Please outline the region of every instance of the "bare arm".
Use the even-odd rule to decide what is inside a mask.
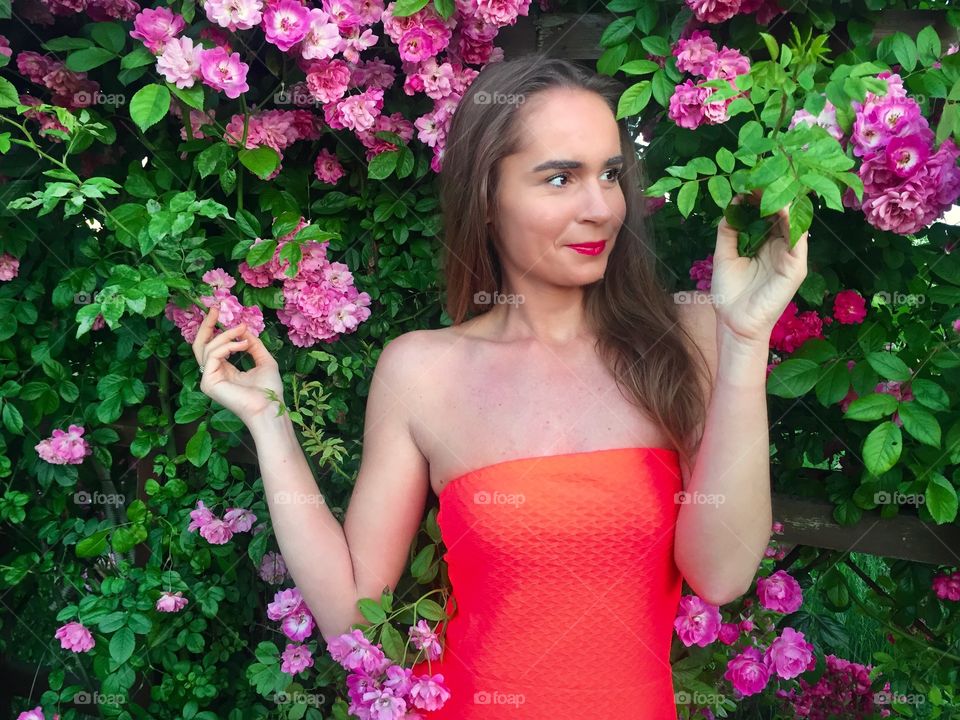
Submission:
[[[325,505],[288,417],[275,418],[272,410],[258,415],[250,424],[258,455],[269,510],[282,555],[325,640],[348,631],[353,623],[365,621],[355,606],[358,598],[379,596],[385,585],[393,589],[404,571],[409,548],[422,519],[429,482],[428,463],[413,440],[409,423],[419,407],[416,382],[419,368],[418,353],[423,351],[416,331],[394,339],[383,350],[374,372],[366,408],[361,465],[343,526]]]

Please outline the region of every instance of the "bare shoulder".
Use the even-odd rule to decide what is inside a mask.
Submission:
[[[423,454],[427,457],[423,428],[429,425],[437,404],[435,400],[442,391],[441,383],[448,375],[449,350],[454,338],[443,329],[422,329],[404,333],[387,342],[380,354],[374,374],[374,382],[388,388],[397,408],[402,410],[410,433]]]
[[[711,374],[711,380],[715,379],[717,370],[717,341],[716,337],[717,325],[715,309],[710,295],[698,290],[677,291],[673,296],[676,305],[680,322],[704,356]]]

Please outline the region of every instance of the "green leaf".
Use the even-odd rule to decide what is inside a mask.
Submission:
[[[841,195],[840,191],[835,181],[824,176],[813,173],[805,173],[800,176],[800,181],[815,191],[823,199],[827,206],[840,212],[844,212],[845,208],[842,204]]]
[[[383,650],[386,655],[397,663],[403,663],[405,652],[405,642],[402,636],[394,626],[386,622],[381,629],[380,638],[380,643]]]
[[[866,354],[866,359],[872,368],[882,377],[888,380],[905,381],[910,379],[911,373],[907,365],[898,357],[891,352],[872,352]]]
[[[238,150],[238,159],[242,165],[259,178],[265,179],[274,172],[280,163],[280,158],[277,152],[271,148],[266,146],[262,146],[252,149],[248,149],[242,148]]]
[[[149,84],[137,91],[130,101],[130,113],[131,117],[141,130],[145,131],[165,117],[169,109],[170,103],[170,93],[166,87],[156,84]]]
[[[668,57],[671,53],[671,46],[665,37],[652,35],[641,38],[641,46],[650,54],[659,57]]]
[[[917,36],[916,42],[919,58],[924,66],[929,67],[938,60],[941,54],[942,50],[941,42],[938,34],[933,27],[928,25],[921,29]]]
[[[153,64],[157,58],[143,46],[139,46],[126,55],[121,60],[121,69],[128,70]]]
[[[656,63],[649,60],[641,60],[628,61],[618,69],[628,75],[639,75],[656,72],[661,67]]]
[[[659,69],[654,74],[652,80],[652,90],[654,99],[663,107],[668,107],[670,99],[674,92],[675,88],[674,84],[672,83],[663,69]]]
[[[830,368],[817,382],[815,388],[815,393],[819,402],[825,407],[829,407],[838,403],[846,396],[850,388],[850,376],[845,362],[834,362]]]
[[[847,420],[868,421],[875,421],[892,414],[897,408],[898,402],[896,398],[889,394],[875,392],[855,399],[851,402],[843,418]]]
[[[783,361],[774,367],[767,380],[767,389],[769,393],[779,397],[790,398],[797,398],[807,393],[816,383],[819,376],[819,364],[810,360],[792,358]]]
[[[772,61],[777,61],[779,52],[779,47],[776,39],[771,34],[761,32],[758,34],[762,37],[770,55]]]
[[[446,616],[446,614],[440,605],[434,601],[427,598],[423,598],[416,602],[416,612],[422,617],[428,620],[436,621],[443,620]]]
[[[380,153],[370,160],[368,167],[368,178],[376,180],[382,180],[388,177],[393,173],[397,166],[399,158],[399,152],[395,150]]]
[[[898,62],[906,71],[911,72],[915,69],[917,61],[917,49],[916,45],[911,37],[905,33],[901,32],[896,32],[892,38],[892,42],[893,52]]]
[[[733,171],[736,162],[735,157],[729,149],[722,147],[716,152],[716,161],[718,166],[725,172],[729,173]]]
[[[722,176],[714,176],[708,179],[708,189],[715,203],[722,209],[728,205],[732,198],[732,191],[728,179]]]
[[[4,78],[0,78],[0,108],[11,108],[20,105],[18,93],[14,85]]]
[[[74,37],[63,36],[49,40],[42,44],[42,48],[55,52],[59,52],[69,50],[83,49],[93,47],[94,43],[90,39]]]
[[[794,200],[800,188],[799,183],[793,178],[791,174],[787,173],[776,178],[768,187],[764,189],[761,198],[761,206],[760,211],[762,216],[768,216],[777,212],[789,203]]]
[[[99,22],[92,26],[91,31],[92,38],[102,47],[115,54],[119,54],[124,47],[127,35],[125,30],[120,24],[113,22]]]
[[[361,598],[357,603],[357,607],[368,621],[374,624],[382,623],[386,621],[386,615],[381,605],[377,602],[369,598]]]
[[[659,197],[672,190],[678,187],[682,184],[681,180],[675,177],[669,176],[665,176],[650,186],[644,191],[644,195],[651,197]]]
[[[201,423],[193,437],[188,442],[185,451],[187,459],[196,467],[200,467],[206,463],[212,451],[212,439],[204,423]]]
[[[693,208],[699,192],[699,181],[689,181],[683,184],[676,197],[676,201],[679,212],[685,217],[689,216]]]
[[[227,144],[221,142],[213,143],[198,154],[195,159],[195,164],[201,178],[205,178],[211,175],[221,172],[226,169],[233,158],[233,152]]]
[[[75,550],[77,557],[81,558],[98,556],[106,550],[107,544],[107,537],[109,533],[109,529],[98,531],[89,537],[84,539],[77,543]]]
[[[689,165],[698,171],[698,173],[704,175],[715,175],[717,171],[717,167],[711,159],[701,156],[690,160]]]
[[[813,209],[812,202],[808,195],[801,195],[798,199],[791,203],[788,213],[788,219],[790,231],[790,244],[791,248],[797,243],[802,235],[808,231],[812,223],[813,215]]]
[[[203,85],[196,81],[191,88],[180,89],[174,84],[168,82],[166,85],[167,89],[188,106],[201,111],[204,109],[204,96]]]
[[[616,119],[633,116],[638,114],[646,107],[652,95],[652,85],[650,80],[643,80],[629,87],[621,96],[618,105]]]
[[[393,17],[405,17],[416,13],[427,5],[428,0],[398,0],[395,4],[394,8],[392,12]]]
[[[949,410],[950,404],[949,396],[943,388],[938,384],[929,379],[913,379],[910,386],[916,400],[925,406],[933,410],[945,411]]]
[[[619,17],[607,26],[600,37],[599,43],[600,47],[607,48],[626,42],[630,37],[635,27],[635,21],[633,17]]]
[[[903,423],[903,428],[911,435],[919,441],[927,445],[938,448],[941,446],[941,428],[934,415],[920,407],[917,403],[906,402],[900,404],[898,414]]]
[[[267,263],[274,255],[278,244],[276,240],[265,240],[250,247],[246,257],[246,261],[250,267],[256,267]]]
[[[118,664],[126,662],[132,655],[136,645],[136,641],[133,631],[126,627],[117,631],[111,638],[109,645],[110,656]]]
[[[868,470],[873,474],[878,476],[890,470],[899,460],[902,450],[902,435],[899,427],[891,421],[885,421],[872,430],[864,441],[863,450],[863,460]]]
[[[925,497],[925,505],[937,524],[951,523],[956,519],[958,511],[958,498],[956,488],[942,475],[933,472],[926,488]]]
[[[116,53],[110,51],[99,47],[91,47],[71,52],[68,56],[65,63],[68,69],[77,72],[86,72],[105,64],[116,57]]]
[[[98,625],[101,632],[108,633],[112,633],[118,630],[122,627],[127,624],[128,614],[126,611],[117,611],[104,616],[99,620]]]

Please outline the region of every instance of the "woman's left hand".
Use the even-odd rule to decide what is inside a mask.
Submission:
[[[711,294],[717,317],[718,328],[723,326],[739,340],[766,346],[773,328],[807,275],[807,232],[803,233],[794,247],[789,246],[789,205],[777,213],[779,222],[771,226],[770,234],[754,258],[740,257],[738,250],[738,232],[722,217],[718,227],[716,248],[714,252]],[[739,204],[744,196],[736,196],[732,204]],[[759,191],[754,191],[754,198],[759,202]]]

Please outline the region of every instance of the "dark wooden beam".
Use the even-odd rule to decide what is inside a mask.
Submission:
[[[779,542],[869,554],[936,565],[960,565],[960,527],[955,524],[936,525],[923,522],[918,516],[904,513],[894,518],[882,518],[878,511],[864,511],[861,520],[852,526],[839,525],[833,518],[833,506],[830,502],[796,498],[773,493],[773,518],[784,525],[784,534],[776,537]]]

